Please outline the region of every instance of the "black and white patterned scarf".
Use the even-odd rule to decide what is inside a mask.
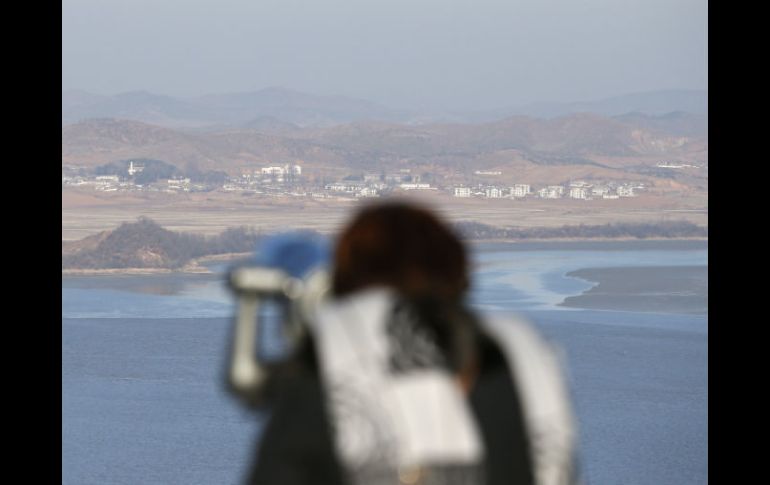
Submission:
[[[320,366],[338,454],[352,484],[389,485],[397,483],[431,485],[479,485],[484,483],[483,465],[485,452],[479,429],[467,400],[455,383],[450,368],[429,326],[422,325],[417,314],[386,289],[366,290],[343,300],[321,305],[311,328],[318,346]],[[484,323],[485,331],[498,342],[508,358],[514,360],[533,456],[536,485],[560,485],[570,483],[575,437],[573,420],[558,361],[552,351],[528,325],[514,321],[501,322],[488,319]]]

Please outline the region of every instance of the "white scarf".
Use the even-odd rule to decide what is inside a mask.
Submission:
[[[395,297],[389,290],[377,289],[360,292],[348,298],[322,304],[311,327],[317,343],[319,359],[338,455],[354,483],[392,483],[393,472],[398,473],[403,483],[417,483],[421,470],[445,468],[479,470],[484,458],[484,449],[478,426],[468,403],[445,366],[440,365],[437,348],[416,326],[398,324],[395,334],[393,324]],[[538,485],[565,485],[574,449],[574,427],[567,394],[562,383],[559,364],[553,353],[531,328],[522,322],[483,319],[484,329],[501,347],[506,357],[513,361],[533,453],[535,477]],[[478,484],[484,479],[476,472],[453,474],[454,479],[424,480],[419,483]]]

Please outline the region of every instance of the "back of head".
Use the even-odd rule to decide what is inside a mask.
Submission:
[[[427,210],[401,202],[391,202],[369,206],[361,210],[340,236],[336,247],[333,281],[333,292],[335,296],[343,296],[368,287],[378,286],[391,288],[407,298],[421,299],[425,298],[447,301],[458,301],[462,298],[469,285],[467,270],[467,257],[462,243],[445,224]]]
[[[369,206],[360,211],[343,231],[338,240],[335,251],[332,290],[335,297],[344,297],[365,289],[378,287],[393,290],[403,306],[395,307],[408,309],[423,330],[429,333],[444,355],[449,368],[458,373],[470,367],[475,351],[475,318],[465,307],[464,297],[469,285],[467,257],[464,245],[451,229],[429,211],[403,202],[388,202]]]

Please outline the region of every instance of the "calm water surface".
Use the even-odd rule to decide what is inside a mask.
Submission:
[[[68,277],[62,279],[62,368],[63,484],[239,484],[265,418],[247,413],[223,391],[224,353],[234,307],[219,274],[131,276]],[[583,468],[589,484],[707,484],[708,419],[708,323],[706,315],[642,312],[579,310],[557,306],[566,297],[579,295],[596,284],[564,275],[570,271],[591,267],[664,267],[663,272],[676,272],[677,267],[707,265],[706,244],[633,243],[528,245],[492,244],[477,246],[474,258],[475,278],[471,301],[481,311],[523,314],[566,353],[575,407],[580,423]],[[224,271],[226,264],[211,265],[215,272]]]

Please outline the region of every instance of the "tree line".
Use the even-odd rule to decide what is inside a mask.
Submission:
[[[120,268],[161,268],[176,269],[183,266],[195,258],[207,255],[248,252],[253,251],[260,237],[259,233],[245,227],[230,228],[218,235],[214,236],[175,232],[165,229],[149,218],[142,217],[136,222],[122,224],[110,233],[94,248],[82,250],[73,254],[62,255],[62,268],[93,269]]]
[[[215,237],[169,231],[147,217],[141,217],[136,222],[123,224],[108,234],[93,248],[83,249],[73,254],[62,254],[62,269],[155,268],[178,269],[196,258],[208,255],[250,252],[254,250],[262,235],[252,229],[244,227],[230,228]],[[611,223],[603,225],[567,225],[559,227],[505,228],[469,221],[454,223],[456,233],[466,239],[482,240],[487,239],[507,239],[512,240],[574,238],[586,239],[597,238],[700,238],[708,236],[708,229],[686,221],[670,221],[655,223]]]

